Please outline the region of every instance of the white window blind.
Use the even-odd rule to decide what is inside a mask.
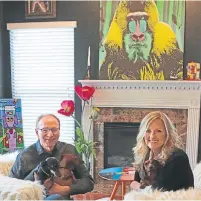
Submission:
[[[74,121],[72,118],[63,116],[58,114],[56,110],[60,109],[60,104],[63,100],[70,99],[74,100],[74,27],[37,28],[29,28],[28,29],[24,28],[10,29],[10,44],[11,66],[12,94],[13,98],[21,98],[22,102],[23,127],[25,146],[26,147],[36,142],[37,138],[35,132],[35,122],[38,116],[45,113],[51,113],[56,115],[61,120],[60,141],[73,143],[74,133]]]

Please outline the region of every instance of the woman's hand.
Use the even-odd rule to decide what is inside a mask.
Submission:
[[[134,190],[138,190],[139,189],[141,184],[139,182],[135,181],[133,181],[130,185],[130,187]]]

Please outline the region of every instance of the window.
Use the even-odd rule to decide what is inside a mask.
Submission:
[[[37,137],[35,134],[35,122],[38,116],[45,113],[52,113],[59,117],[61,124],[60,140],[69,143],[73,143],[74,133],[74,119],[60,115],[56,112],[60,108],[60,104],[63,100],[68,99],[74,100],[74,29],[77,23],[73,22],[41,22],[39,23],[17,23],[8,24],[8,28],[10,31],[10,44],[11,68],[12,94],[13,98],[21,98],[22,102],[23,127],[25,147],[30,145],[37,141]]]

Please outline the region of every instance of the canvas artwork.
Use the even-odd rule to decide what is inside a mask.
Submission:
[[[0,99],[0,152],[3,153],[5,152],[24,148],[23,129],[22,119],[21,100],[19,99]]]
[[[102,80],[178,80],[183,79],[183,61],[184,39],[185,11],[185,1],[171,1],[155,0],[130,1],[126,0],[120,1],[114,1],[102,0],[100,3],[100,32],[99,55],[99,78]]]
[[[49,0],[45,1],[39,0],[27,0],[25,3],[25,8],[26,18],[28,19],[45,18],[55,18],[56,16],[56,0]]]

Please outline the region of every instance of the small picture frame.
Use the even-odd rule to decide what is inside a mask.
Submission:
[[[45,1],[39,0],[27,0],[25,3],[25,9],[26,19],[31,19],[48,18],[55,18],[56,16],[56,0],[49,0]]]
[[[192,80],[196,81],[200,80],[200,63],[198,63],[191,61],[193,62],[188,63],[187,68],[187,76],[186,80]]]

